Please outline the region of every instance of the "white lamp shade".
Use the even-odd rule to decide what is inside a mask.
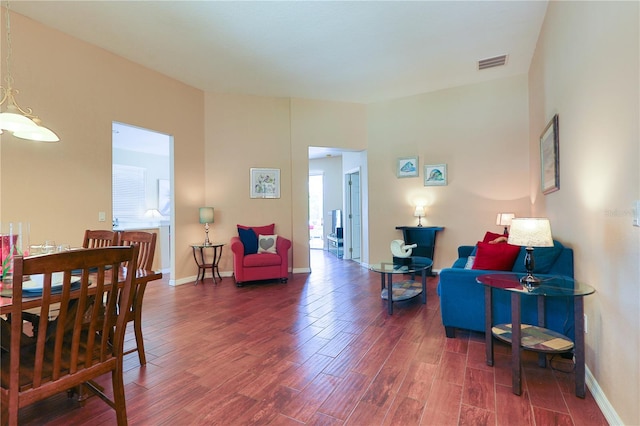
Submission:
[[[43,142],[58,142],[59,138],[54,132],[45,127],[36,125],[36,126],[32,128],[14,131],[13,135],[18,138],[36,141]]]
[[[0,128],[11,132],[32,130],[38,127],[36,123],[24,115],[7,112],[3,112],[5,113],[0,113]]]
[[[414,216],[417,217],[424,217],[425,215],[425,211],[424,206],[417,206],[415,207]]]
[[[511,222],[511,226],[508,241],[509,244],[529,247],[553,247],[553,241],[549,219],[543,218],[514,218]]]
[[[214,223],[214,208],[212,207],[201,207],[199,210],[199,222],[202,224]]]
[[[162,217],[162,214],[156,209],[149,209],[145,212],[144,216],[148,218],[153,218],[153,219]]]
[[[505,226],[510,226],[511,224],[512,219],[515,218],[515,214],[511,213],[497,213],[496,225]]]

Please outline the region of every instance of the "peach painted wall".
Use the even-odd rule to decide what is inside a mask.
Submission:
[[[21,140],[5,133],[1,136],[1,199],[0,219],[4,222],[17,221],[31,222],[31,241],[42,241],[49,238],[80,246],[85,228],[104,229],[111,227],[111,149],[112,121],[117,121],[174,135],[175,222],[172,227],[176,243],[176,268],[171,277],[183,277],[195,274],[189,243],[200,237],[200,226],[197,222],[197,209],[204,201],[204,96],[202,92],[12,12],[11,16],[13,49],[12,73],[16,88],[20,90],[17,101],[22,107],[31,106],[46,125],[55,130],[62,140],[58,143],[44,144]],[[98,211],[107,212],[106,222],[98,222]],[[2,66],[3,85],[6,71],[3,55]],[[2,37],[3,54],[6,40]]]
[[[529,211],[529,171],[527,92],[527,77],[522,76],[451,89],[369,105],[368,112],[369,206],[371,263],[390,258],[389,244],[391,240],[403,237],[394,227],[403,225],[416,226],[418,221],[413,215],[415,204],[420,200],[426,204],[426,217],[422,220],[424,226],[444,226],[445,230],[438,234],[433,268],[438,270],[451,265],[457,257],[457,246],[474,243],[482,238],[486,231],[499,232],[503,229],[495,225],[496,214],[500,212],[513,212],[520,217]],[[448,186],[424,186],[424,164],[447,164]],[[396,174],[396,158],[419,155],[420,177],[397,179]]]
[[[215,207],[215,221],[211,231],[213,240],[228,243],[232,236],[237,236],[236,224],[259,226],[276,223],[275,233],[287,238],[292,239],[292,226],[291,149],[288,99],[238,95],[207,93],[205,97],[206,125],[205,168],[206,204]],[[250,199],[250,168],[280,168],[281,192],[279,199]],[[231,251],[227,245],[219,267],[229,275],[233,269],[233,261]]]
[[[640,199],[640,136],[639,33],[640,11],[639,2],[550,2],[529,75],[530,109],[531,197],[534,215],[550,217],[554,234],[573,246],[576,278],[596,288],[596,293],[585,298],[585,312],[588,317],[586,364],[600,388],[591,390],[599,396],[605,395],[612,408],[611,412],[604,410],[611,424],[640,425],[640,362],[640,228],[632,226],[634,202]],[[540,193],[539,156],[539,135],[556,112],[559,116],[560,154],[560,190],[545,196]]]

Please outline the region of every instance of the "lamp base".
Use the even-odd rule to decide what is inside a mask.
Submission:
[[[212,245],[209,239],[209,234],[208,236],[209,231],[209,227],[207,222],[205,225],[205,240],[203,245],[205,246],[209,246]]]
[[[520,283],[524,285],[527,289],[531,291],[534,288],[539,286],[542,280],[534,276],[530,273],[526,273],[528,274],[526,275],[520,279]]]

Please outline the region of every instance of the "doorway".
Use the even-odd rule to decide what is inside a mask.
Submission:
[[[112,226],[114,230],[146,230],[158,233],[158,240],[153,267],[167,273],[172,270],[171,241],[170,225],[172,221],[173,207],[171,187],[172,166],[171,147],[173,140],[172,136],[151,130],[113,121],[112,126]]]

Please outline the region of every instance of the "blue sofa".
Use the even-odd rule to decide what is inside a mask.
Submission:
[[[450,268],[442,269],[439,276],[438,292],[440,299],[442,321],[447,337],[455,337],[455,328],[485,332],[484,286],[475,281],[478,276],[496,271],[465,269],[469,256],[474,254],[475,246],[459,246],[458,251],[459,257]],[[574,277],[573,258],[573,250],[565,247],[560,243],[554,240],[554,247],[544,248],[536,248],[534,252],[535,265],[534,274],[538,276],[563,276]],[[546,299],[545,307],[546,327],[574,339],[574,313],[572,298],[555,297]],[[511,323],[510,292],[493,290],[493,323]],[[537,306],[535,297],[523,297],[521,308],[522,323],[537,324]],[[515,261],[512,272],[525,273],[524,263],[525,248],[522,247]]]

